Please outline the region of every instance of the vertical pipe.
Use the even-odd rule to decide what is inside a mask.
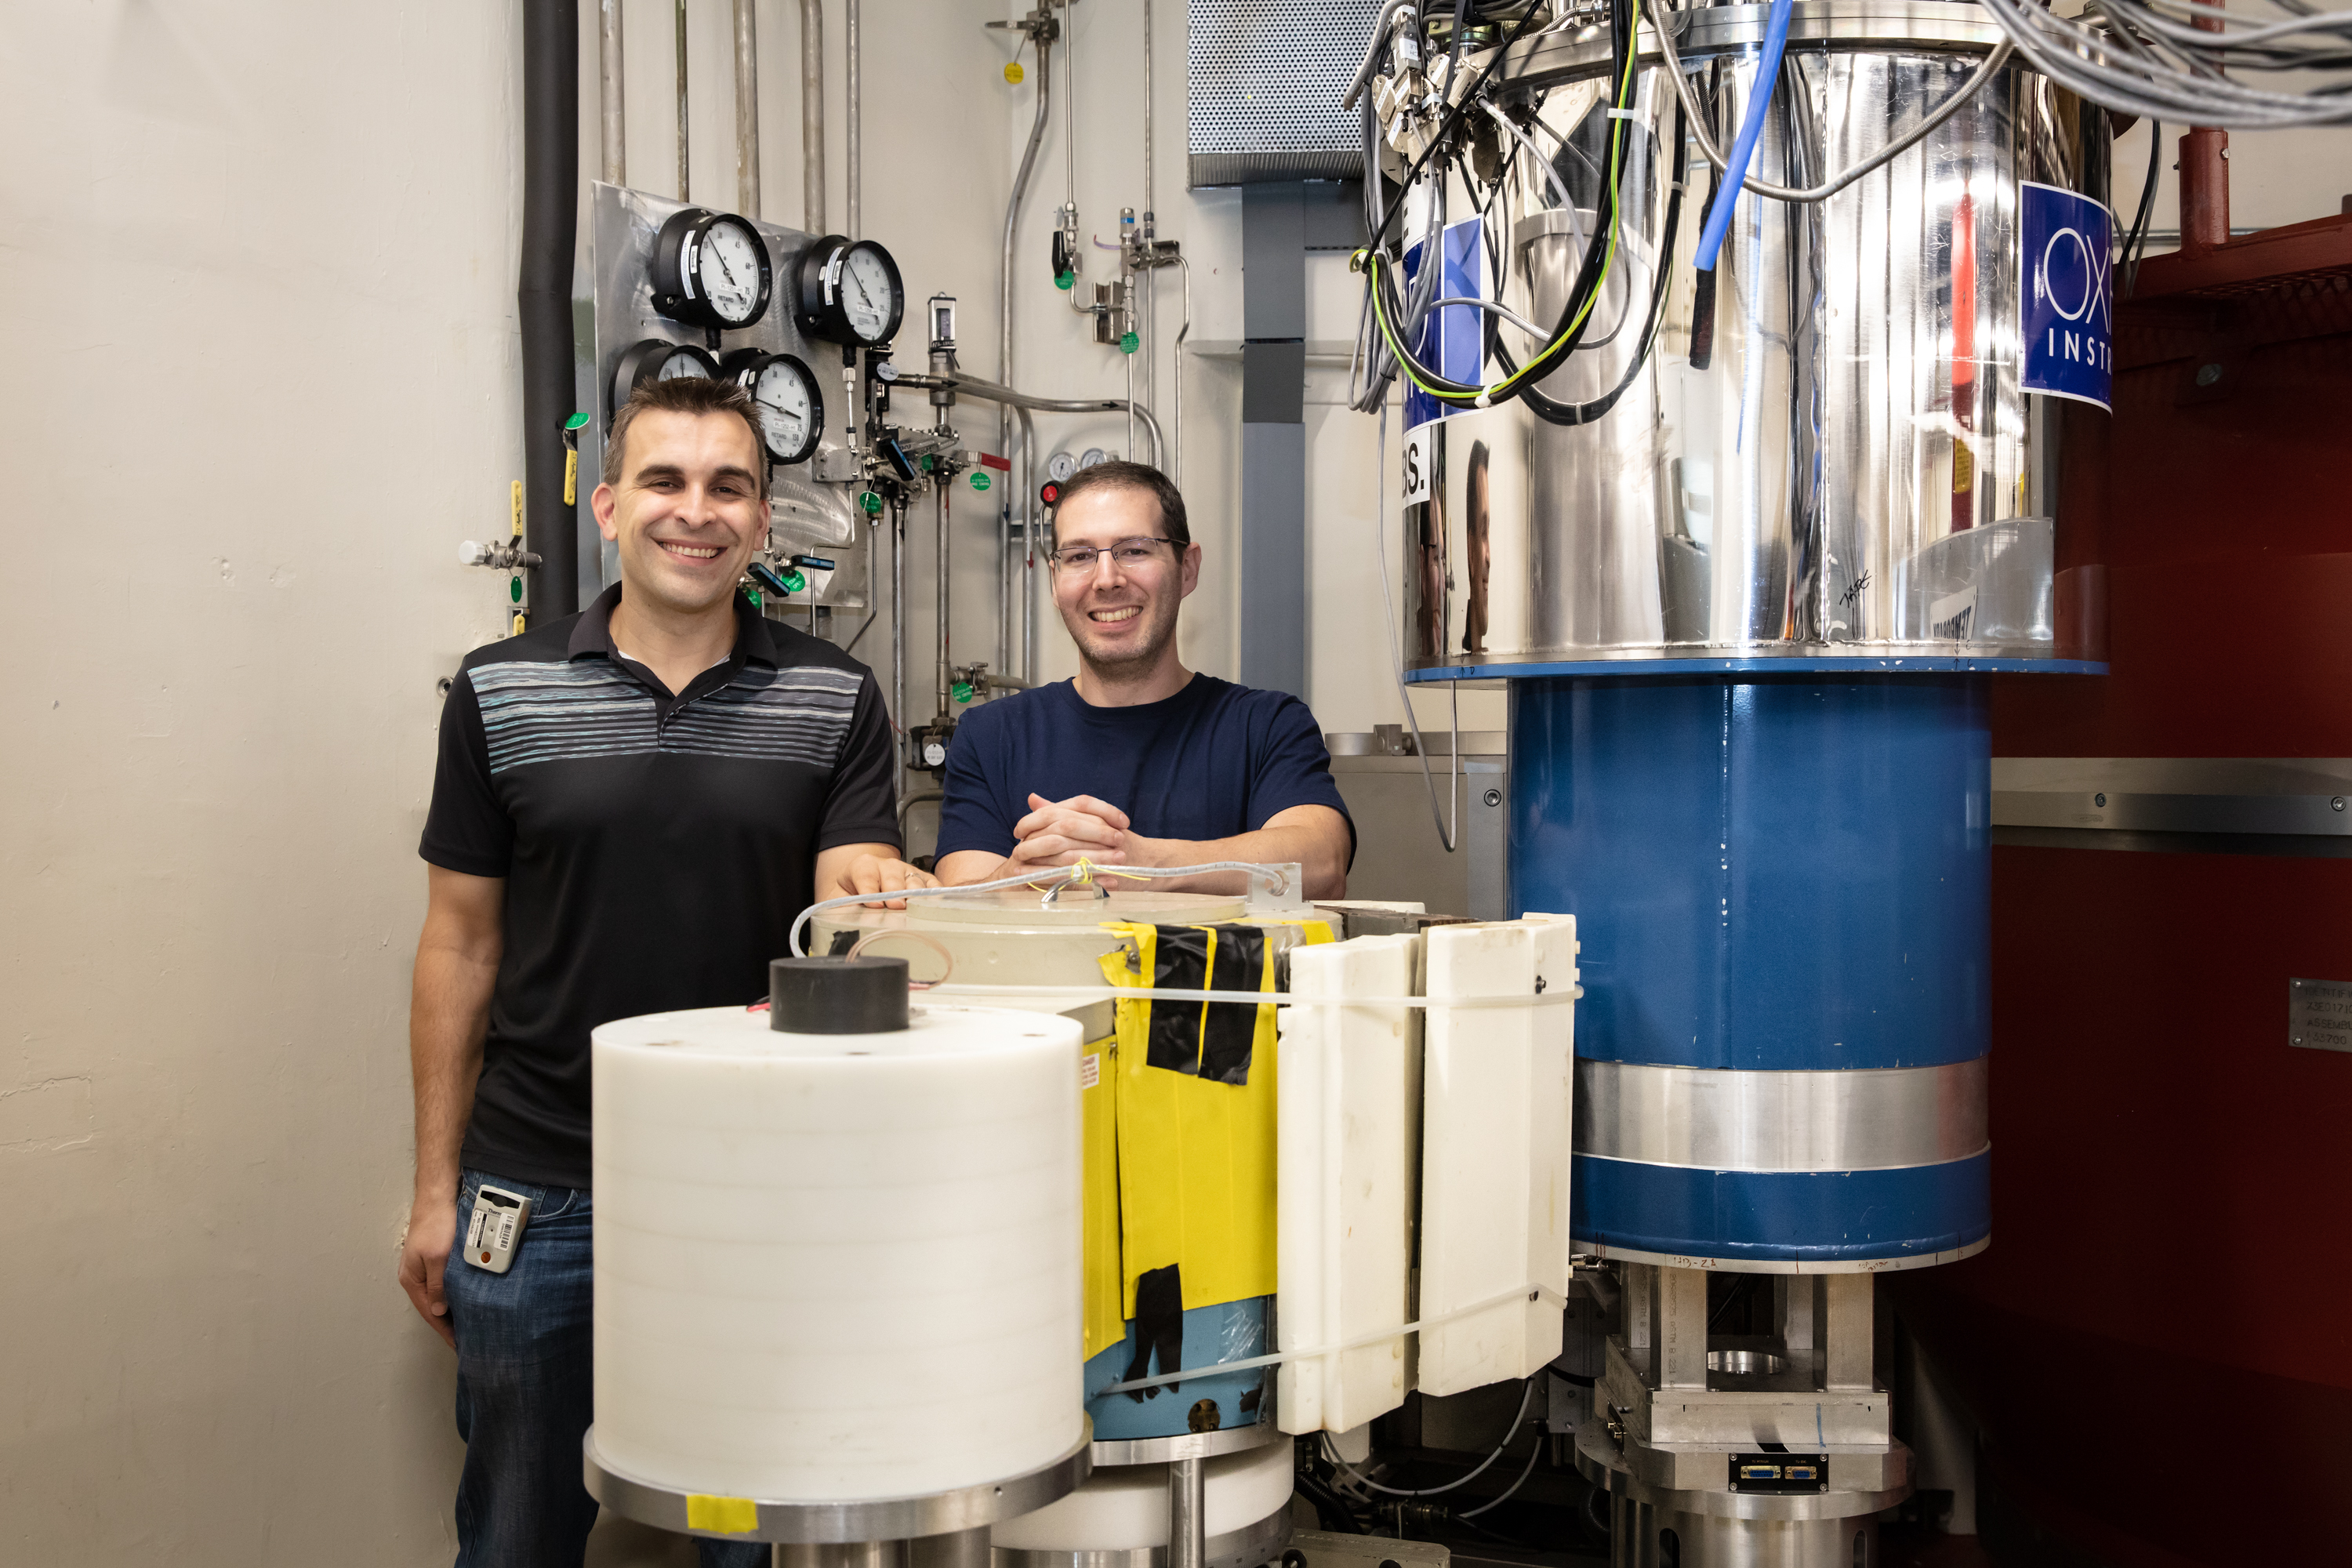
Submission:
[[[1023,552],[1020,576],[1022,645],[1021,679],[1034,686],[1036,680],[1037,616],[1034,602],[1036,547],[1037,543],[1035,509],[1037,504],[1034,458],[1036,443],[1033,418],[1028,409],[1020,409],[1024,496],[1022,534]]]
[[[1205,1534],[1205,1461],[1194,1456],[1171,1461],[1169,1471],[1169,1545],[1167,1558],[1169,1568],[1206,1568]]]
[[[894,795],[902,800],[905,793],[906,672],[906,536],[905,502],[893,501],[892,588],[892,715],[898,751],[898,764],[893,769]]]
[[[950,708],[950,548],[949,488],[944,475],[935,476],[933,485],[936,500],[936,582],[935,588],[937,629],[936,679],[939,716],[945,717]]]
[[[2184,252],[2199,252],[2228,244],[2230,237],[2230,195],[2227,163],[2228,132],[2215,127],[2192,127],[2179,142],[2179,189],[2180,247]],[[2201,30],[2222,32],[2223,25],[2219,17],[2198,16],[2193,25]],[[2210,0],[2216,7],[2225,0]]]
[[[845,0],[846,154],[845,232],[852,238],[862,237],[862,176],[860,0]]]
[[[1157,238],[1154,187],[1155,79],[1154,74],[1154,13],[1152,0],[1142,0],[1144,115],[1142,145],[1144,197],[1139,234],[1148,246]],[[1141,309],[1134,322],[1141,342],[1139,351],[1144,356],[1145,401],[1156,415],[1158,409],[1156,377],[1156,293],[1157,268],[1138,274],[1130,287],[1141,286]]]
[[[809,233],[821,236],[826,232],[824,147],[824,107],[822,0],[801,0],[802,60],[802,131],[804,167],[803,226]]]
[[[747,218],[758,218],[761,214],[761,174],[759,136],[759,99],[755,0],[732,0],[733,23],[736,154],[738,192],[737,211]]]
[[[606,184],[626,185],[623,0],[600,0],[600,125],[602,150],[602,178]]]
[[[529,582],[529,609],[534,621],[572,614],[578,605],[578,523],[576,510],[563,501],[564,424],[575,407],[574,348],[571,292],[574,262],[579,165],[577,0],[538,0],[523,6],[523,217],[517,292],[521,341],[527,549],[541,557]]]
[[[688,201],[690,189],[689,166],[688,73],[687,0],[676,0],[674,28],[676,108],[677,195],[679,202]]]
[[[1018,216],[1046,127],[1050,89],[1050,43],[1042,37],[1037,41],[1037,99],[1033,125],[1008,202],[1003,228],[1000,265],[1000,330],[999,384],[1013,385],[1013,256]],[[999,669],[1011,669],[1010,617],[1004,585],[1009,575],[1009,542],[1006,529],[999,529],[998,572],[1000,583],[1000,612]],[[999,453],[1008,450],[1013,410],[1000,404],[997,426]]]

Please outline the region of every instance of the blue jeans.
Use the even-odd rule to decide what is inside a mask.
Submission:
[[[541,1186],[469,1170],[463,1173],[458,1201],[458,1242],[446,1265],[445,1286],[458,1351],[456,1425],[467,1447],[456,1503],[457,1568],[579,1568],[598,1507],[583,1482],[583,1439],[593,1417],[592,1198],[586,1190]],[[461,1246],[478,1190],[485,1182],[531,1197],[534,1207],[509,1273],[495,1275],[466,1262]],[[764,1568],[772,1557],[765,1544],[698,1541],[702,1568]]]

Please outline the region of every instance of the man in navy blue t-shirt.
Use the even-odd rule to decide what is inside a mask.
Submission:
[[[1190,538],[1181,494],[1156,468],[1114,460],[1081,471],[1066,485],[1056,512],[1050,571],[1055,600],[1081,655],[1077,677],[974,708],[960,723],[947,760],[935,868],[942,882],[965,885],[1087,859],[1101,865],[1181,866],[1215,860],[1301,863],[1308,898],[1343,898],[1354,837],[1314,715],[1300,700],[1281,692],[1252,689],[1186,669],[1178,658],[1175,633],[1180,604],[1198,584],[1202,551]],[[1240,890],[1243,876],[1229,872],[1158,884],[1203,891]]]

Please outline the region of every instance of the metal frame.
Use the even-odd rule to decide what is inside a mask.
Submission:
[[[688,1493],[635,1477],[613,1468],[599,1456],[593,1426],[583,1437],[583,1481],[598,1502],[642,1524],[712,1539],[785,1543],[848,1543],[905,1540],[964,1531],[1036,1510],[1076,1489],[1092,1471],[1092,1422],[1087,1417],[1078,1442],[1046,1466],[1005,1479],[919,1496],[845,1501],[754,1500],[758,1521],[754,1530],[740,1532],[693,1531],[687,1526]]]
[[[1204,1568],[1255,1568],[1277,1557],[1291,1540],[1292,1527],[1286,1504],[1265,1518],[1242,1529],[1205,1539]],[[1169,1568],[1167,1546],[1131,1549],[1057,1551],[1036,1549],[993,1548],[993,1568]]]

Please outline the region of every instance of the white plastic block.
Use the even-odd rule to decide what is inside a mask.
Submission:
[[[1412,994],[1420,937],[1391,934],[1294,950],[1290,959],[1293,1005],[1283,1011],[1278,1160],[1277,1321],[1280,1350],[1290,1352],[1334,1346],[1408,1322],[1412,1214],[1419,1114],[1420,1020],[1416,1009],[1397,1005],[1313,1005],[1320,999]],[[1402,1333],[1358,1348],[1281,1363],[1277,1416],[1285,1432],[1343,1431],[1399,1406],[1411,1385],[1412,1347]]]
[[[1419,1314],[1426,1323],[1514,1290],[1516,1297],[1424,1329],[1420,1336],[1419,1387],[1438,1396],[1531,1374],[1559,1352],[1570,1264],[1569,1208],[1573,1068],[1572,1006],[1551,1005],[1519,1007],[1429,1007],[1427,1016]],[[1518,921],[1435,927],[1426,933],[1429,996],[1555,995],[1577,984],[1574,918],[1530,915]]]

